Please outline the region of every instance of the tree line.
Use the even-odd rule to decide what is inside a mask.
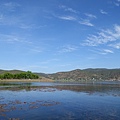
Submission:
[[[0,79],[38,79],[40,77],[38,75],[31,73],[33,72],[28,71],[26,72],[25,72],[14,74],[8,73],[8,72],[0,75]]]

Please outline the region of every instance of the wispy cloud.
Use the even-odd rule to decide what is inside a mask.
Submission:
[[[90,21],[97,18],[95,15],[89,13],[85,13],[84,15],[88,18],[83,19],[82,17],[79,21],[80,24],[92,27],[95,25]]]
[[[44,27],[46,27],[46,25],[37,26],[34,24],[21,24],[19,27],[23,29],[29,29],[27,30],[34,29],[38,29]]]
[[[18,35],[6,34],[0,34],[0,41],[10,43],[17,43],[15,42],[20,43],[24,43],[31,44],[32,42],[26,40],[25,38],[17,36]]]
[[[86,16],[92,19],[96,19],[97,17],[94,15],[89,13],[85,13]]]
[[[15,11],[16,7],[20,7],[21,5],[17,3],[13,2],[7,2],[1,5],[5,8],[3,9],[6,9],[10,11]]]
[[[84,18],[79,18],[78,14],[80,13],[78,11],[68,7],[64,5],[60,5],[59,8],[65,10],[63,11],[68,11],[72,13],[73,13],[75,14],[65,15],[56,15],[54,14],[53,16],[58,18],[64,20],[74,21],[80,24],[92,27],[95,25],[91,22],[91,20],[96,19],[98,19],[96,18],[98,17],[93,14],[88,13],[84,13]]]
[[[113,53],[115,53],[113,51],[108,49],[104,49],[103,52],[104,54]]]
[[[73,9],[73,8],[68,7],[64,5],[60,5],[59,8],[64,10],[65,11],[66,11],[74,13],[80,13],[78,11]]]
[[[20,27],[20,28],[25,29],[32,29],[34,26],[34,24],[29,25],[25,24],[21,24]]]
[[[109,49],[97,49],[93,50],[89,50],[92,52],[94,52],[94,53],[103,55],[112,54],[114,53],[114,51]]]
[[[13,25],[11,26],[15,25],[19,25],[22,21],[23,23],[23,18],[21,16],[23,15],[13,14],[13,12],[17,12],[18,11],[15,11],[19,9],[17,8],[21,6],[17,3],[11,2],[6,2],[8,3],[4,3],[2,4],[1,2],[0,7],[0,25]]]
[[[85,19],[81,18],[80,21],[77,17],[71,16],[66,16],[68,15],[62,16],[56,16],[55,14],[55,18],[56,17],[63,20],[74,21],[80,24],[92,27],[95,25],[93,24],[92,24],[90,19]]]
[[[79,48],[77,46],[71,45],[65,45],[67,46],[62,46],[59,51],[59,53],[66,53],[75,51]]]
[[[0,16],[0,25],[12,25],[13,26],[14,25],[19,26],[23,21],[22,17],[20,16],[13,16],[9,14],[4,14],[6,15],[2,14]]]
[[[120,39],[120,26],[118,25],[114,25],[113,29],[102,30],[95,35],[92,35],[88,36],[86,40],[85,39],[85,44],[83,45],[93,46],[97,46],[101,44],[106,44],[111,42],[116,41]]]
[[[90,20],[86,19],[81,19],[79,22],[80,24],[92,27],[95,25],[91,23]]]
[[[111,44],[108,46],[114,47],[112,48],[120,49],[120,42],[118,43]]]
[[[119,3],[115,3],[114,2],[115,6],[119,7],[120,5]]]
[[[69,11],[75,13],[79,13],[77,11],[71,8],[66,8],[65,11]]]
[[[27,14],[25,10],[23,12],[19,13],[18,10],[22,11],[20,10],[22,10],[21,5],[15,2],[6,2],[2,4],[0,4],[0,25],[13,27],[21,28],[26,29],[37,28],[40,26],[35,26],[34,24],[30,24],[29,26],[30,20],[29,18],[28,20],[29,15]]]
[[[100,12],[102,14],[109,14],[107,12],[101,9]]]
[[[100,50],[99,50],[98,54],[106,55],[108,54],[112,54],[115,53],[111,50],[107,49],[102,49]]]
[[[58,16],[59,19],[67,20],[74,21],[76,20],[76,18],[72,16]]]
[[[114,3],[115,6],[119,7],[120,5],[120,0],[116,0]]]
[[[20,6],[20,4],[12,2],[8,2],[3,4],[5,7],[9,7],[12,8]]]

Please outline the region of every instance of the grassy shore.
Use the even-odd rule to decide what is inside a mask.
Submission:
[[[42,77],[41,79],[6,79],[0,80],[0,82],[54,82],[54,80]]]

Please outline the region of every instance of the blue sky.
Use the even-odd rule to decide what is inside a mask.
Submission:
[[[34,72],[54,73],[60,71],[67,71],[75,69],[98,68],[120,68],[120,63],[119,65],[120,57],[120,0],[0,0],[0,62],[0,69],[11,69],[30,70]]]

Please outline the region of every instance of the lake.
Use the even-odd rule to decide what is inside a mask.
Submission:
[[[113,120],[120,120],[120,82],[107,82],[85,83],[61,83],[33,82],[29,83],[21,82],[9,82],[11,83],[5,82],[6,83],[0,82],[0,120],[60,120]]]

